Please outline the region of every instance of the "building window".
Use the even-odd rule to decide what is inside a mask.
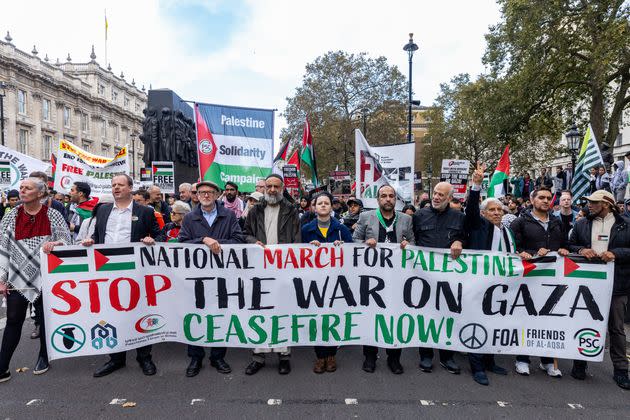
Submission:
[[[111,97],[112,101],[116,103],[117,101],[118,96],[118,92],[114,89],[112,87]]]
[[[103,84],[99,83],[98,83],[97,87],[98,91],[98,93],[100,96],[104,96],[105,94],[105,86]]]
[[[118,143],[120,138],[119,131],[119,126],[117,125],[113,125],[114,135],[115,142]]]
[[[110,147],[105,145],[102,145],[101,148],[102,155],[106,156],[109,155],[110,151]]]
[[[82,148],[86,151],[91,152],[91,142],[87,141],[82,141]]]
[[[82,131],[84,132],[88,132],[89,130],[89,116],[86,114],[81,114],[81,123]]]
[[[23,154],[27,154],[28,135],[28,131],[24,129],[20,129],[19,131],[18,138],[18,151]]]
[[[42,99],[42,116],[44,121],[50,121],[50,100],[46,99]]]
[[[102,119],[101,130],[101,136],[104,138],[108,137],[107,136],[107,121],[103,120]]]
[[[52,136],[48,134],[44,134],[43,136],[42,153],[42,159],[46,159],[44,160],[50,159],[52,146]]]
[[[130,100],[126,95],[124,98],[124,108],[128,109],[130,105]]]
[[[63,110],[63,117],[64,127],[69,128],[70,128],[70,108],[66,107],[64,107]]]
[[[21,114],[26,114],[26,92],[22,90],[18,90],[18,112]]]
[[[135,112],[140,112],[140,105],[137,101],[135,104]]]

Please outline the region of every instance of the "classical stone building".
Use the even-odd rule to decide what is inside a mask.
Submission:
[[[46,55],[43,59],[34,46],[30,54],[16,48],[8,31],[4,41],[0,41],[0,87],[4,81],[5,89],[0,88],[0,95],[4,95],[5,146],[44,161],[50,161],[51,153],[56,153],[59,139],[63,138],[97,155],[112,156],[125,145],[129,145],[130,156],[135,158],[135,180],[139,178],[138,174],[142,165],[143,144],[137,137],[142,130],[143,111],[146,107],[147,99],[144,86],[140,89],[136,86],[135,81],[127,82],[122,72],[119,77],[112,73],[111,68],[105,69],[98,64],[93,48],[87,63],[74,63],[69,55],[63,63],[58,59],[53,64]],[[134,165],[130,162],[131,170]]]

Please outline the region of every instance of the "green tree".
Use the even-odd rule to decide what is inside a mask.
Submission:
[[[598,140],[613,145],[619,131],[622,112],[630,103],[630,3],[623,0],[497,0],[501,7],[502,21],[490,28],[484,62],[491,68],[491,77],[505,82],[506,92],[514,110],[509,126],[504,126],[505,132],[517,132],[528,127],[531,119],[538,118],[540,123],[549,122],[563,115],[565,125],[574,118],[590,122]]]
[[[352,54],[341,51],[333,51],[319,57],[313,62],[306,65],[306,71],[301,84],[293,96],[287,98],[287,106],[283,113],[289,125],[282,132],[280,136],[292,138],[297,145],[301,140],[305,118],[308,114],[312,134],[320,179],[337,166],[352,171],[354,167],[354,129],[363,127],[363,109],[367,110],[367,138],[371,145],[397,143],[404,141],[406,89],[406,79],[396,66],[389,66],[385,57],[369,58],[366,53]]]

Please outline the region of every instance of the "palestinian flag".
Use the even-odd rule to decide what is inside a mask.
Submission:
[[[564,257],[564,276],[568,278],[577,278],[586,279],[603,280],[607,280],[607,265],[602,261],[590,261],[584,258],[573,258]],[[580,261],[579,264],[575,261]]]
[[[50,253],[47,256],[48,273],[52,273],[56,274],[61,273],[88,272],[89,270],[87,249],[79,249],[77,250],[70,250],[58,251],[54,250]]]
[[[488,197],[502,198],[505,194],[504,185],[504,181],[508,178],[510,170],[509,145],[507,145],[490,180],[488,188]]]
[[[154,177],[159,176],[173,176],[173,163],[171,162],[152,162],[152,166],[153,174]]]
[[[94,249],[94,259],[96,271],[113,271],[132,270],[136,268],[134,257],[134,247],[126,247],[124,248],[104,248]]]
[[[274,164],[279,161],[286,161],[287,159],[290,141],[291,140],[287,140],[281,147],[273,162]]]
[[[11,166],[10,161],[6,160],[2,160],[1,162],[0,160],[0,186],[5,187],[9,187],[11,184]]]
[[[50,161],[51,163],[51,177],[53,178],[53,182],[54,181],[56,170],[56,161],[57,163],[56,157],[54,153],[51,153]]]
[[[523,277],[552,277],[556,275],[556,265],[557,257],[553,256],[546,256],[534,258],[530,260],[522,260],[523,268]]]
[[[295,165],[298,171],[300,171],[300,162],[298,150],[296,148],[287,161],[287,164],[290,165]]]
[[[82,220],[92,217],[92,213],[99,200],[96,196],[84,202],[79,204],[75,209],[76,213],[80,216]]]
[[[309,123],[308,118],[306,118],[304,127],[302,145],[302,150],[301,159],[310,169],[311,173],[311,177],[314,187],[318,187],[317,172],[316,160],[314,147],[313,140]]]

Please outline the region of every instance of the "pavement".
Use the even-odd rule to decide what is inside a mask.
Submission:
[[[294,419],[321,418],[330,419],[385,418],[408,419],[422,417],[447,419],[474,418],[542,419],[549,418],[629,418],[630,392],[620,389],[612,380],[612,368],[607,350],[603,363],[590,363],[587,381],[577,381],[570,377],[571,361],[559,360],[559,366],[565,376],[560,379],[551,378],[537,368],[538,358],[532,358],[532,375],[523,378],[513,372],[513,356],[498,356],[497,363],[511,371],[507,377],[489,374],[490,386],[484,387],[473,382],[465,355],[455,355],[463,370],[461,375],[449,374],[435,363],[433,373],[423,373],[417,368],[418,354],[416,349],[405,349],[401,358],[406,373],[394,376],[387,368],[383,350],[374,374],[363,373],[361,348],[356,346],[340,348],[338,355],[338,372],[318,375],[311,372],[314,356],[312,348],[295,348],[292,360],[293,371],[284,377],[277,373],[277,358],[268,356],[267,366],[254,376],[246,376],[243,372],[251,357],[247,349],[229,349],[226,359],[233,369],[233,374],[220,375],[206,361],[200,375],[186,379],[184,372],[188,362],[185,345],[170,342],[154,346],[153,357],[159,372],[151,377],[144,376],[136,362],[134,352],[129,352],[127,367],[99,380],[92,377],[92,372],[105,361],[105,357],[80,357],[53,361],[49,373],[34,377],[32,369],[37,357],[38,341],[29,339],[32,323],[26,321],[22,339],[11,364],[13,379],[0,385],[0,419],[109,419],[120,418],[183,419],[205,417],[236,419]],[[5,309],[0,307],[0,328],[4,328]],[[29,369],[19,373],[15,370],[23,367]]]

